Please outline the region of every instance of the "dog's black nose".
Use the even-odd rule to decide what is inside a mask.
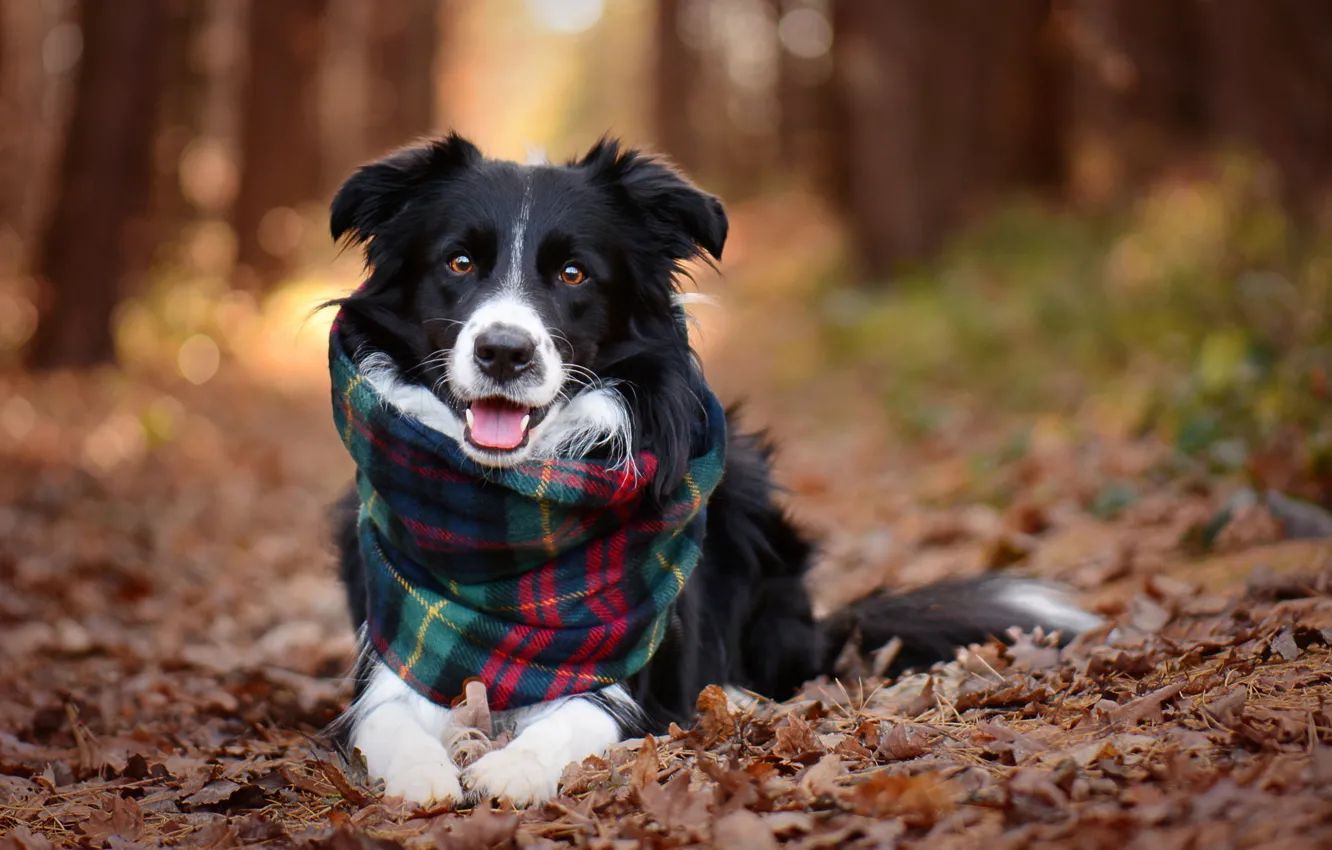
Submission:
[[[536,350],[536,343],[529,334],[518,329],[502,327],[494,327],[484,331],[477,336],[474,343],[474,358],[477,365],[484,374],[497,381],[511,380],[525,371],[532,365]]]

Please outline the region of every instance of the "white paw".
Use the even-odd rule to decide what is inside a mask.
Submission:
[[[425,754],[402,754],[395,758],[384,772],[385,796],[396,796],[424,805],[451,805],[461,800],[463,795],[459,772],[444,753],[433,758]]]
[[[493,751],[483,756],[463,771],[463,781],[478,799],[507,798],[517,806],[523,806],[548,800],[556,796],[565,763],[554,764],[547,753],[539,753],[528,748],[511,745],[505,748]]]

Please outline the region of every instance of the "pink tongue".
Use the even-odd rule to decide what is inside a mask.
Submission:
[[[500,400],[480,400],[472,403],[470,408],[472,416],[471,431],[471,438],[473,442],[482,447],[506,450],[517,448],[523,441],[525,434],[523,420],[528,414],[528,409],[512,405]]]

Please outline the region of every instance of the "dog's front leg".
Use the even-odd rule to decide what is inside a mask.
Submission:
[[[625,718],[637,716],[640,710],[622,688],[613,685],[596,696],[573,697],[512,712],[517,735],[508,745],[485,755],[464,770],[463,781],[477,799],[506,798],[520,806],[551,799],[556,795],[562,773],[567,765],[604,752],[625,737]]]
[[[363,754],[370,777],[385,781],[385,795],[398,796],[422,804],[452,805],[463,797],[459,769],[455,766],[444,743],[450,724],[450,710],[437,705],[418,694],[376,659],[372,665],[368,686],[348,711],[351,726],[350,743]]]

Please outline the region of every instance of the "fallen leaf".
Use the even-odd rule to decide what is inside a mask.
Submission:
[[[844,766],[841,758],[834,754],[829,754],[822,757],[818,762],[806,769],[799,779],[798,787],[811,797],[816,797],[833,794],[836,789],[835,781],[844,771]]]
[[[105,841],[114,837],[133,843],[142,835],[144,828],[143,814],[137,802],[132,799],[111,795],[106,799],[105,810],[92,812],[82,826],[83,833],[94,840]]]
[[[24,826],[19,826],[0,836],[0,850],[52,850],[54,846],[51,841],[42,835],[34,833]]]
[[[719,740],[733,736],[736,731],[736,718],[730,709],[729,700],[724,690],[716,685],[708,685],[699,695],[697,702],[699,717],[697,728],[701,734],[705,745],[711,745]]]
[[[1168,610],[1146,596],[1138,595],[1132,602],[1130,617],[1130,623],[1136,628],[1149,633],[1159,632],[1171,619],[1172,615]]]
[[[690,778],[688,773],[682,771],[664,785],[656,783],[646,785],[637,791],[644,811],[664,827],[700,830],[706,825],[709,801],[706,795],[692,791],[689,786]]]
[[[463,698],[460,703],[452,708],[450,716],[456,724],[478,730],[483,735],[488,737],[493,734],[492,721],[486,686],[482,680],[473,678],[465,682]]]
[[[337,765],[325,760],[315,760],[316,765],[324,776],[348,802],[355,806],[363,806],[369,801],[368,796],[352,785],[343,772]]]
[[[902,708],[902,714],[911,717],[918,717],[935,708],[938,704],[935,694],[935,682],[933,676],[928,676],[919,692],[907,703]]]
[[[775,735],[776,740],[772,748],[773,755],[792,760],[802,760],[825,751],[821,741],[807,722],[797,714],[792,713],[787,715],[782,723],[776,728]]]
[[[769,824],[759,815],[744,809],[739,809],[721,817],[713,825],[713,845],[722,848],[751,848],[755,850],[777,850],[780,846],[774,836]]]
[[[508,846],[517,834],[520,818],[513,812],[496,812],[488,806],[482,805],[475,808],[469,815],[459,818],[438,818],[425,836],[432,847],[438,850],[474,850]]]
[[[193,810],[205,810],[217,812],[223,812],[262,807],[265,802],[265,792],[260,786],[250,783],[242,784],[226,779],[219,779],[208,783],[198,792],[182,799],[182,803]]]
[[[1160,688],[1148,694],[1117,707],[1110,712],[1109,718],[1112,722],[1125,724],[1131,726],[1136,725],[1146,720],[1160,722],[1162,718],[1162,705],[1182,692],[1187,683],[1178,681],[1177,683]]]
[[[1281,629],[1279,633],[1271,640],[1271,648],[1286,661],[1292,661],[1299,657],[1300,649],[1295,639],[1292,629],[1288,626]]]
[[[1028,673],[1039,672],[1051,669],[1061,662],[1061,652],[1053,637],[1014,630],[1009,634],[1013,641],[1004,648],[1004,655],[1011,659],[1013,669],[1018,672]]]
[[[1241,687],[1232,689],[1207,703],[1204,707],[1208,714],[1220,724],[1227,727],[1233,727],[1238,721],[1239,716],[1247,700],[1246,690]]]
[[[657,743],[655,737],[648,735],[641,744],[631,772],[631,786],[637,789],[656,782],[660,766]]]
[[[773,835],[782,839],[787,839],[812,831],[815,825],[814,819],[809,813],[793,811],[779,811],[765,814],[761,816]]]
[[[933,742],[938,740],[939,735],[932,735],[917,725],[905,722],[890,723],[885,720],[880,726],[880,742],[875,754],[884,761],[902,761],[916,758],[926,753]]]
[[[864,781],[841,791],[839,797],[858,813],[877,818],[897,817],[910,826],[923,828],[931,826],[956,805],[949,783],[933,774],[923,774],[915,776],[895,774],[886,769],[872,774]]]

